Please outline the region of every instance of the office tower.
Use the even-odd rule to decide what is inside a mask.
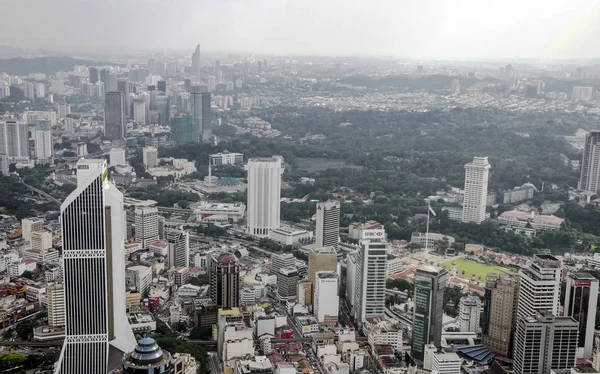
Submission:
[[[13,120],[8,120],[4,122],[0,122],[0,154],[5,154],[9,157],[29,157],[29,142],[28,127],[27,123],[19,123]]]
[[[34,100],[35,99],[34,84],[31,82],[24,81],[23,84],[23,94],[25,97],[26,98],[30,100]]]
[[[155,98],[153,106],[158,114],[158,120],[156,121],[151,120],[152,123],[157,122],[161,125],[168,125],[170,120],[170,100],[168,96],[160,95]]]
[[[561,262],[552,255],[534,255],[533,259],[524,267],[520,269],[519,274],[520,280],[517,313],[517,322],[522,318],[532,316],[541,311],[551,311],[554,315],[558,315],[559,307],[560,284]]]
[[[240,266],[236,257],[229,253],[216,253],[211,255],[209,267],[210,296],[213,302],[220,308],[231,308],[240,306],[240,289],[241,285],[240,278]]]
[[[198,44],[192,56],[192,75],[194,75],[195,76],[197,81],[200,79],[201,75],[200,51],[200,45]]]
[[[131,103],[130,92],[129,79],[127,78],[119,78],[117,81],[117,90],[115,91],[121,92],[124,100],[124,112],[126,117],[131,117],[130,109]]]
[[[302,280],[298,283],[297,296],[297,300],[298,304],[303,305],[311,305],[313,290],[312,283],[307,280]]]
[[[338,274],[334,271],[320,271],[316,273],[316,277],[314,291],[314,314],[320,324],[328,326],[334,326],[338,323],[339,309],[338,285],[339,281]]]
[[[171,124],[171,130],[172,138],[177,144],[190,143],[197,142],[200,135],[197,127],[193,121],[192,116],[187,115],[185,116],[177,117],[172,119]]]
[[[206,90],[202,94],[202,140],[207,140],[211,137],[212,122],[212,118],[211,93]]]
[[[110,92],[107,92],[105,96],[105,107],[104,130],[104,135],[111,140],[117,140],[124,139],[126,127],[125,120],[125,113],[124,109],[125,103],[123,93],[118,91],[114,91]]]
[[[593,100],[594,87],[590,87],[574,86],[573,89],[572,96],[572,100],[575,101],[584,102],[588,102]]]
[[[208,76],[207,79],[207,88],[209,92],[214,92],[216,87],[216,77],[214,76]]]
[[[47,302],[48,324],[55,327],[61,326],[65,326],[65,301],[64,288],[63,284],[55,284],[48,287],[47,290]]]
[[[600,188],[600,131],[597,130],[589,132],[586,136],[581,165],[581,171],[578,189],[590,192],[596,194]]]
[[[443,303],[444,293],[448,278],[448,274],[447,270],[433,266],[426,265],[416,269],[414,285],[415,285],[414,296],[415,308],[413,322],[412,358],[423,361],[424,357],[424,347],[428,344],[432,344],[439,349],[441,346],[442,324],[443,313],[444,307]]]
[[[65,103],[62,103],[57,105],[57,110],[59,119],[60,118],[66,118],[68,114],[72,113],[71,112],[71,106]]]
[[[487,157],[474,157],[473,161],[465,165],[465,181],[463,207],[462,220],[463,223],[473,222],[479,224],[485,220],[488,181],[489,171],[491,167]]]
[[[459,328],[461,332],[472,332],[477,333],[479,329],[480,321],[480,313],[481,301],[479,297],[471,295],[472,296],[464,296],[460,299],[459,310]]]
[[[125,149],[121,148],[112,148],[109,152],[109,167],[113,167],[117,165],[125,165],[127,164],[125,154]]]
[[[89,83],[93,84],[97,83],[99,79],[99,75],[98,68],[94,67],[89,67],[88,72],[89,70]]]
[[[206,86],[196,85],[192,85],[190,94],[191,112],[193,120],[197,127],[198,133],[202,135],[206,132],[209,133],[210,125],[212,120],[211,115],[211,95]]]
[[[182,367],[178,369],[174,367],[173,361],[170,353],[161,349],[157,344],[155,340],[147,336],[140,340],[133,351],[122,356],[122,365],[123,373],[128,374],[168,374],[183,373]]]
[[[360,246],[357,253],[357,262],[355,284],[356,285],[355,292],[354,315],[357,323],[362,324],[371,318],[378,318],[383,316],[385,311],[385,294],[387,275],[387,264],[388,246],[384,239],[362,239],[359,244]],[[376,230],[380,233],[384,230]],[[379,237],[384,238],[385,234]],[[366,233],[367,229],[362,232]]]
[[[316,248],[312,247],[309,249],[308,260],[308,280],[314,284],[316,277],[316,273],[320,271],[337,271],[337,267],[338,263],[337,258],[337,253],[334,247],[328,247]]]
[[[142,249],[148,249],[149,245],[158,240],[159,240],[158,227],[158,218],[159,220],[158,209],[155,207],[135,207],[135,231],[136,241],[140,244]]]
[[[134,121],[140,124],[146,124],[146,104],[145,100],[141,99],[135,99],[132,104],[133,108],[132,116]]]
[[[158,164],[158,155],[157,148],[153,147],[144,147],[143,150],[143,164],[148,168],[156,167]]]
[[[512,342],[516,321],[516,315],[518,299],[519,279],[517,276],[501,275],[494,273],[488,273],[486,279],[484,299],[484,308],[481,322],[483,343],[487,349],[499,356],[505,357],[509,357],[511,353]]]
[[[333,246],[337,248],[339,240],[340,201],[331,201],[329,202],[318,202],[316,208],[316,229],[315,236],[316,240],[315,244],[320,247]]]
[[[36,83],[34,88],[35,94],[35,98],[37,99],[41,99],[45,98],[46,93],[45,91],[45,87],[43,83]]]
[[[106,160],[82,159],[77,162],[77,187],[66,199],[61,208],[61,225],[63,237],[63,264],[65,303],[65,339],[59,362],[61,374],[93,373],[102,374],[108,372],[109,344],[121,353],[129,351],[135,346],[135,339],[126,315],[125,289],[124,233],[125,213],[123,207],[123,195],[107,180],[108,172]]]
[[[161,92],[166,93],[166,81],[160,80],[157,83],[157,90]]]
[[[280,228],[280,209],[281,187],[281,160],[278,158],[251,158],[248,163],[247,215],[247,230],[248,234],[259,237],[269,237],[271,229]]]
[[[515,374],[548,374],[551,370],[568,369],[575,366],[577,355],[577,347],[579,330],[578,323],[571,317],[555,317],[551,311],[540,311],[534,315],[519,319],[516,326],[514,356],[513,367]]]
[[[169,251],[168,249],[169,259],[169,266],[172,267],[189,267],[189,235],[187,232],[180,230],[171,230],[166,233],[166,238],[169,245]]]
[[[22,229],[22,236],[25,242],[31,242],[31,234],[34,232],[39,232],[43,231],[44,220],[40,219],[30,219],[24,218],[26,219],[22,219],[21,225]]]
[[[35,155],[38,160],[48,160],[52,159],[53,153],[53,148],[51,132],[49,131],[45,131],[35,130]]]
[[[291,267],[295,265],[296,260],[294,256],[290,253],[273,253],[271,256],[271,261],[270,274],[275,275],[279,274],[279,269],[286,267]]]
[[[566,279],[566,284],[565,299],[563,309],[563,315],[571,317],[576,320],[579,324],[578,356],[587,359],[591,359],[594,340],[595,325],[596,317],[596,308],[598,300],[599,284],[598,280],[593,276],[587,273],[569,273]]]
[[[297,296],[297,286],[300,280],[300,276],[298,270],[294,265],[290,267],[286,267],[279,269],[279,273],[277,275],[277,296],[280,301],[294,300]]]
[[[33,252],[40,253],[44,251],[53,247],[52,238],[52,233],[45,231],[36,231],[31,233],[31,249]]]

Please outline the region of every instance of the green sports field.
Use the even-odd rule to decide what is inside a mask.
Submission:
[[[447,261],[440,264],[440,266],[450,271],[451,266],[453,261],[456,261],[457,267],[457,275],[462,277],[462,272],[464,269],[464,277],[467,278],[474,274],[476,278],[482,277],[480,278],[484,280],[487,273],[511,273],[511,269],[498,266],[487,265],[476,262],[458,258],[459,259],[451,260]]]

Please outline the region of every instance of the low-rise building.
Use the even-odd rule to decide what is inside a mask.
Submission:
[[[553,230],[551,231],[559,230],[565,219],[551,215],[536,215],[534,211],[530,213],[516,210],[510,211],[504,212],[498,216],[498,220],[499,224],[508,226],[514,228],[525,228],[537,230]]]
[[[411,237],[411,244],[421,244],[424,248],[427,244],[427,247],[432,249],[437,248],[438,243],[444,243],[448,247],[452,247],[455,241],[453,237],[437,233],[426,233],[414,232]]]
[[[195,213],[197,222],[217,222],[236,223],[243,219],[246,208],[245,204],[240,202],[230,203],[219,203],[203,202],[194,208],[194,215]]]
[[[285,245],[293,245],[297,243],[305,244],[310,242],[313,237],[313,232],[309,231],[299,228],[287,225],[282,225],[278,228],[270,230],[270,239]]]

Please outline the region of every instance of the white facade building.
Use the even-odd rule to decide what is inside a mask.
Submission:
[[[280,227],[281,170],[281,160],[277,158],[251,158],[248,163],[247,218],[247,230],[248,234],[259,237],[269,237],[270,231]]]
[[[269,238],[274,241],[278,242],[285,245],[292,245],[296,243],[307,243],[311,241],[313,237],[312,231],[308,231],[303,229],[294,227],[289,225],[282,225],[277,228],[273,228],[270,232]]]
[[[214,166],[227,165],[232,165],[239,164],[243,163],[243,154],[239,153],[231,153],[226,151],[224,152],[215,154],[211,154],[209,157],[210,165]]]
[[[56,284],[47,288],[47,298],[48,320],[48,325],[56,327],[65,325],[65,301],[64,286],[61,284]]]
[[[475,296],[465,296],[460,299],[459,312],[459,327],[461,332],[472,332],[477,333],[479,329],[480,315],[481,301],[479,297]]]
[[[600,131],[597,130],[589,132],[586,136],[582,158],[581,165],[581,173],[578,188],[581,190],[590,192],[596,194],[600,188]]]
[[[172,267],[189,267],[190,248],[189,243],[189,235],[187,232],[180,230],[169,230],[166,235],[167,242],[169,243],[169,266]]]
[[[339,308],[338,285],[339,281],[338,274],[332,271],[321,271],[316,273],[316,276],[314,288],[314,314],[320,324],[330,326],[334,326],[338,323]]]
[[[135,207],[135,234],[136,240],[140,245],[142,250],[148,249],[150,245],[159,239],[159,216],[157,207]]]
[[[550,311],[556,316],[559,312],[560,289],[561,275],[561,262],[553,256],[549,255],[534,255],[534,258],[524,267],[520,269],[519,274],[520,279],[517,312],[517,322],[522,318],[534,316],[539,312]]]
[[[213,203],[204,201],[198,206],[194,208],[194,214],[196,214],[196,220],[202,222],[217,222],[236,223],[243,219],[246,209],[246,205],[240,202],[232,203]]]
[[[21,220],[22,232],[22,236],[25,242],[31,242],[31,233],[41,231],[43,230],[44,221],[41,219],[37,219],[33,218],[33,219],[26,218]]]
[[[109,167],[113,167],[117,165],[125,165],[126,163],[125,150],[122,148],[112,148],[109,152]]]
[[[488,184],[490,165],[487,157],[474,157],[473,161],[465,165],[465,180],[462,223],[473,222],[479,224],[485,220],[486,207],[488,190]]]
[[[52,159],[53,153],[53,145],[52,140],[51,131],[39,130],[35,130],[35,155],[38,160],[48,160]]]
[[[61,207],[61,219],[63,238],[63,262],[65,301],[65,340],[58,364],[61,374],[77,374],[81,373],[102,374],[108,372],[109,343],[121,352],[131,352],[137,344],[126,315],[125,288],[124,233],[125,214],[123,206],[123,195],[108,180],[106,160],[83,159],[77,162],[77,189],[68,196]]]
[[[337,248],[339,240],[340,205],[340,201],[330,201],[328,202],[318,202],[316,208],[316,217],[315,244],[320,247],[331,246]]]
[[[158,164],[158,152],[156,148],[154,147],[144,147],[143,150],[143,164],[148,168],[152,168],[157,166]]]
[[[37,231],[32,233],[31,234],[31,247],[32,251],[39,253],[47,249],[52,248],[52,233],[45,231]]]
[[[385,294],[387,275],[387,263],[388,245],[384,238],[385,238],[385,230],[363,230],[363,238],[368,237],[374,239],[362,239],[360,242],[360,248],[357,253],[355,291],[354,315],[357,322],[362,325],[367,319],[380,317],[384,315],[385,311]]]
[[[18,122],[14,120],[8,120],[6,121],[0,121],[0,154],[4,154],[10,157],[30,157],[29,150],[28,123]]]

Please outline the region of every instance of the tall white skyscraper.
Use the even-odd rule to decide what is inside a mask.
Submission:
[[[29,157],[29,145],[28,126],[26,122],[20,123],[13,120],[9,120],[4,122],[0,122],[0,154],[5,154],[9,157]]]
[[[159,239],[159,220],[158,209],[155,207],[136,207],[135,212],[135,233],[136,241],[140,244],[142,249],[148,249],[148,246]]]
[[[104,374],[108,371],[109,353],[109,345],[122,352],[129,352],[135,347],[136,342],[126,315],[125,287],[124,234],[125,213],[123,206],[123,195],[108,180],[108,172],[105,160],[81,159],[77,164],[77,188],[67,198],[61,207],[61,222],[63,238],[63,261],[65,304],[65,341],[59,360],[60,374],[78,374],[83,373]]]
[[[318,202],[316,208],[316,245],[321,247],[332,246],[337,248],[339,240],[340,201],[331,201],[329,202]]]
[[[42,130],[36,130],[35,133],[35,155],[38,160],[48,160],[52,158],[53,154],[53,148],[51,132]]]
[[[579,331],[578,356],[587,359],[592,357],[595,330],[596,310],[599,288],[599,281],[593,275],[586,273],[569,273],[566,279],[565,297],[563,311],[563,315],[572,317],[579,322]]]
[[[589,132],[586,136],[581,165],[581,171],[579,185],[579,190],[588,191],[596,194],[600,188],[600,131],[597,130]]]
[[[463,223],[473,222],[479,224],[485,220],[486,205],[488,184],[489,171],[491,167],[487,157],[474,157],[473,161],[465,165],[465,178],[464,195],[462,219]]]
[[[320,324],[328,326],[334,326],[338,323],[339,309],[338,284],[339,280],[337,272],[333,271],[321,271],[316,273],[314,288],[314,314]]]
[[[385,311],[385,294],[387,274],[387,265],[388,245],[385,239],[385,234],[384,230],[363,230],[363,239],[360,240],[360,247],[357,254],[355,286],[355,294],[354,313],[356,321],[361,325],[370,318],[377,318],[383,316]],[[366,236],[373,239],[364,239]]]
[[[534,316],[541,311],[549,311],[558,316],[559,308],[560,282],[561,264],[559,260],[552,255],[534,255],[534,259],[519,271],[520,280],[517,313],[517,324],[521,318]]]
[[[182,230],[171,230],[166,233],[166,238],[169,245],[168,254],[170,267],[189,267],[189,255],[190,251],[189,240],[189,234]]]
[[[260,237],[268,237],[271,230],[280,227],[281,170],[281,160],[278,158],[251,158],[248,163],[247,215],[247,230],[248,234]]]

